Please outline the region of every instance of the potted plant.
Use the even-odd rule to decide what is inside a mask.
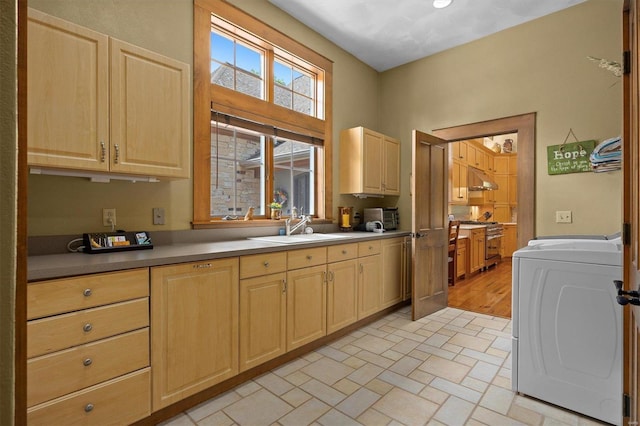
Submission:
[[[282,204],[275,201],[271,202],[269,205],[271,212],[271,219],[276,220],[281,220]]]

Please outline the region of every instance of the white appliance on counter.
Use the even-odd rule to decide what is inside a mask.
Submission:
[[[622,243],[620,239],[585,239],[574,238],[536,240],[513,254],[512,278],[512,386],[513,390],[612,424],[622,424],[622,364],[623,350],[622,307],[616,303],[617,292],[612,280],[622,280]]]

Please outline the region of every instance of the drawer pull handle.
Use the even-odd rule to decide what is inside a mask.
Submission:
[[[306,257],[308,260],[312,260],[312,256],[311,255],[307,255]]]
[[[100,149],[101,154],[100,155],[100,160],[103,164],[105,162],[106,158],[106,147],[104,141],[100,141],[101,148]]]
[[[193,268],[199,269],[206,268],[211,268],[212,266],[211,262],[206,264],[203,264],[193,265]]]
[[[86,332],[90,332],[92,329],[92,324],[90,323],[88,323],[83,326],[83,330]]]
[[[92,295],[92,290],[89,288],[88,288],[83,291],[83,295],[86,297],[88,297]]]
[[[267,261],[265,261],[264,264],[265,267],[269,267],[269,262]]]
[[[83,363],[84,366],[90,366],[92,363],[92,359],[90,358],[88,358],[84,360]]]
[[[90,403],[88,404],[84,407],[84,411],[88,413],[92,411],[93,411],[94,407],[94,405]]]
[[[115,156],[114,163],[117,164],[119,163],[120,157],[120,148],[118,144],[115,144],[114,149],[115,147]]]

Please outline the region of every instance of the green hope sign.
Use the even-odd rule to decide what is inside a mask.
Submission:
[[[547,152],[548,174],[552,175],[573,173],[586,172],[591,172],[591,167],[589,157],[596,144],[596,140],[588,140],[571,143],[567,143],[560,145],[552,145],[547,147]]]

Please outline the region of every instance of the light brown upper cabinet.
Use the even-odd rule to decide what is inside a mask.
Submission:
[[[340,193],[347,194],[392,195],[400,195],[400,141],[377,132],[361,127],[342,130],[340,137]]]
[[[190,114],[189,110],[190,66],[186,64],[29,8],[28,72],[28,164],[34,166],[174,178],[188,178],[190,174]]]

